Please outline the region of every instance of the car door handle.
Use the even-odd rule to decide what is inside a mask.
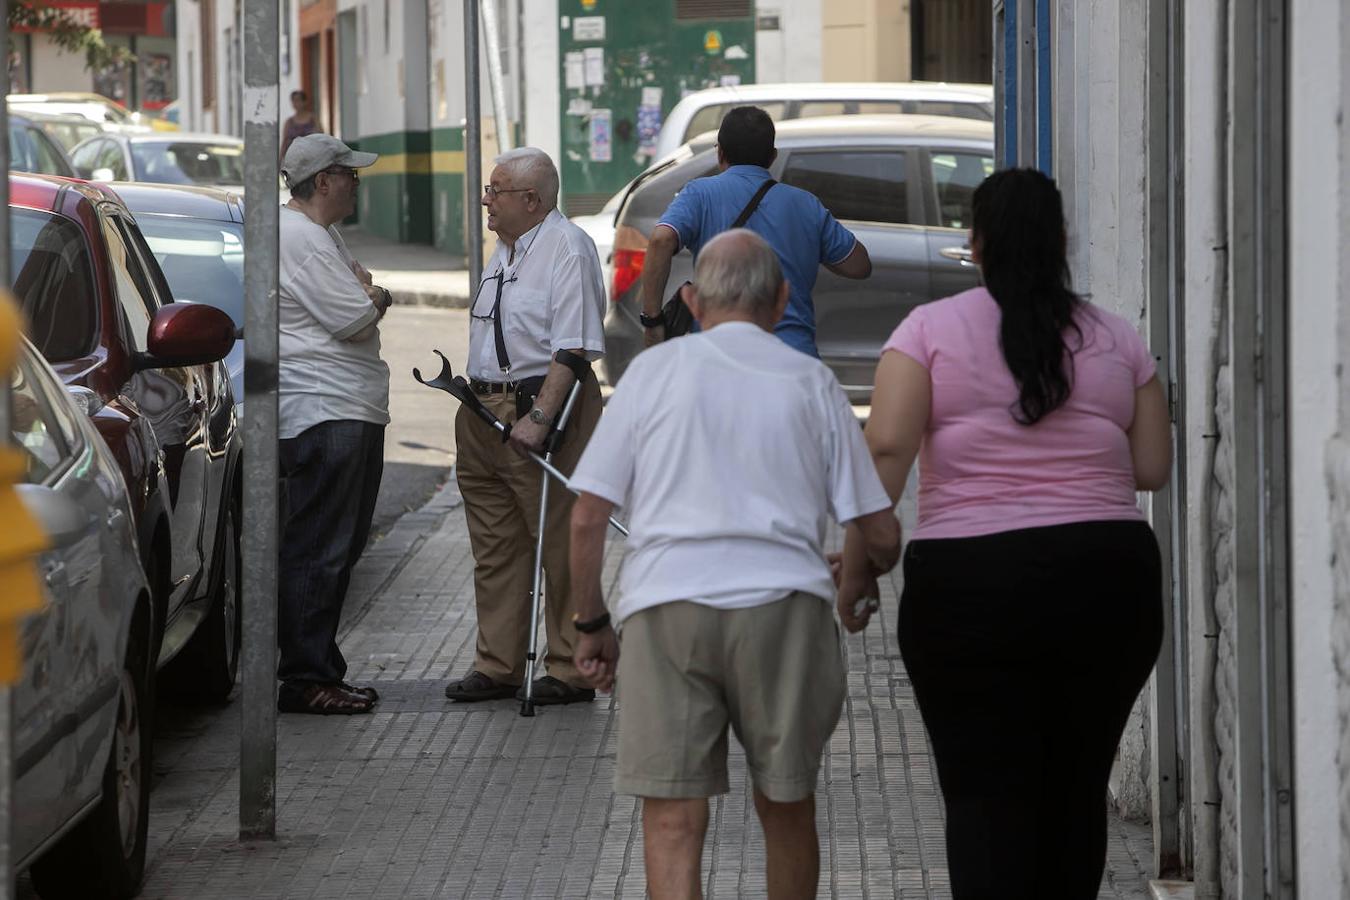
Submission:
[[[943,257],[960,263],[964,266],[974,266],[972,251],[969,247],[945,247],[939,250],[939,254]]]
[[[114,527],[122,520],[123,514],[121,510],[114,508],[108,515],[106,519],[106,524],[109,528]]]

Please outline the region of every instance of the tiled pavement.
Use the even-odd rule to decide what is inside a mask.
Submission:
[[[633,799],[612,794],[617,705],[607,697],[588,705],[542,709],[534,719],[520,718],[515,702],[455,706],[441,695],[447,676],[468,670],[473,655],[474,625],[469,544],[453,481],[425,508],[405,517],[360,563],[343,640],[354,680],[376,684],[383,698],[376,714],[354,718],[282,716],[279,724],[278,842],[241,844],[237,841],[237,705],[210,712],[165,709],[159,729],[146,898],[547,898],[642,897],[644,881],[639,809]],[[943,817],[930,750],[895,643],[895,583],[885,586],[880,626],[849,638],[850,688],[845,716],[831,743],[817,799],[823,845],[821,895],[842,898],[949,898],[943,844]],[[708,897],[763,897],[763,841],[750,800],[743,759],[733,751],[731,793],[715,801],[704,863]],[[1113,820],[1109,870],[1100,897],[1140,900],[1147,895],[1142,868],[1151,854],[1148,829]],[[620,545],[614,541],[609,553],[609,584],[617,571]]]

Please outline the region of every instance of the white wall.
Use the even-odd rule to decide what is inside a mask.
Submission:
[[[521,63],[522,81],[525,86],[523,107],[525,143],[543,149],[557,163],[561,150],[560,131],[561,127],[558,32],[558,0],[525,0],[526,13],[521,23],[524,57]]]
[[[31,45],[31,75],[30,84],[34,92],[80,91],[87,92],[92,89],[93,80],[92,75],[86,67],[83,56],[65,52],[43,35],[33,34]]]
[[[758,14],[777,14],[780,25],[778,30],[756,32],[755,45],[756,83],[791,82],[813,82],[822,80],[822,0],[761,0],[756,5]]]
[[[1335,329],[1338,295],[1344,304],[1347,272],[1341,271],[1341,249],[1349,236],[1341,229],[1341,216],[1350,204],[1346,159],[1330,149],[1340,147],[1341,81],[1349,63],[1339,41],[1348,16],[1335,0],[1293,0],[1291,53],[1290,134],[1290,444],[1293,589],[1293,655],[1295,690],[1295,794],[1298,876],[1301,897],[1337,897],[1346,860],[1341,858],[1337,800],[1342,788],[1337,762],[1341,723],[1337,707],[1337,674],[1332,650],[1333,604],[1331,508],[1327,487],[1327,445],[1337,423],[1336,369],[1338,348]]]

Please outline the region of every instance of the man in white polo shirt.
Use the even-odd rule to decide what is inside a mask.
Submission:
[[[697,896],[709,796],[728,791],[726,734],[729,723],[745,749],[766,844],[769,898],[814,897],[819,873],[814,794],[821,754],[839,719],[845,692],[844,662],[830,598],[836,595],[823,547],[829,516],[860,530],[875,574],[890,570],[899,554],[899,526],[845,395],[825,365],[775,339],[772,330],[788,303],[788,289],[774,251],[757,234],[738,228],[717,236],[702,250],[686,300],[704,331],[656,346],[637,357],[615,392],[570,482],[580,493],[572,518],[572,568],[578,669],[600,690],[619,682],[620,707],[616,791],[642,797],[648,889],[653,898]],[[606,519],[616,505],[628,510],[630,532],[613,617],[622,624],[622,655],[600,591]]]
[[[282,167],[292,198],[280,209],[279,310],[279,460],[286,511],[279,558],[279,709],[290,713],[345,714],[369,712],[378,698],[373,688],[345,684],[346,663],[335,642],[351,571],[367,541],[382,473],[384,428],[388,422],[388,368],[380,356],[379,321],[390,306],[390,296],[351,255],[333,225],[355,211],[359,168],[375,163],[376,154],[355,152],[329,134],[298,137],[288,148]]]

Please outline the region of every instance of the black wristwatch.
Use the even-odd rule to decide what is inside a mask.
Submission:
[[[653,317],[649,317],[643,312],[639,312],[639,320],[642,326],[646,328],[664,327],[664,317],[659,313]]]
[[[584,634],[592,634],[602,630],[610,625],[611,617],[608,611],[594,619],[586,621],[580,621],[574,613],[573,624],[577,631]]]

